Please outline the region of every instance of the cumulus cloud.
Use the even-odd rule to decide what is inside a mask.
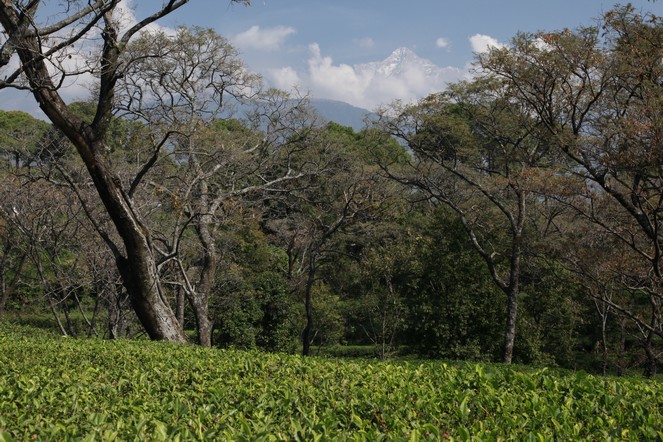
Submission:
[[[318,44],[310,44],[309,49],[311,56],[308,61],[308,80],[315,95],[325,98],[333,98],[349,102],[362,100],[365,90],[370,82],[370,78],[355,71],[352,66],[345,64],[341,64],[335,65],[331,57],[326,56],[322,56],[320,48]]]
[[[296,70],[291,67],[282,67],[284,68],[272,69],[268,69],[268,74],[272,81],[274,86],[280,89],[286,90],[290,90],[298,87],[302,84],[302,80]]]
[[[469,38],[470,43],[472,47],[473,52],[477,53],[481,53],[488,52],[489,49],[494,48],[502,48],[506,46],[495,39],[487,35],[481,34],[475,34]]]
[[[450,43],[449,43],[448,39],[441,37],[436,40],[436,46],[439,48],[448,48]]]
[[[254,25],[247,30],[237,35],[233,38],[233,42],[238,46],[244,48],[250,48],[262,50],[278,50],[288,36],[295,33],[295,29],[291,27],[279,26],[264,29],[257,25]]]
[[[59,85],[59,93],[66,102],[87,99],[97,80],[91,71],[98,70],[99,57],[94,57],[99,44],[101,33],[100,27],[92,27],[85,36],[73,46],[64,48],[52,55],[46,60],[49,72],[53,77],[54,83]],[[43,114],[36,106],[33,98],[29,93],[10,90],[3,91],[4,96],[0,108],[8,109],[21,109],[43,118]],[[135,5],[137,0],[121,0],[113,12],[113,19],[119,26],[120,33],[124,33],[139,22],[143,17],[136,17]],[[176,34],[176,30],[154,22],[143,28],[142,32],[162,32],[171,36]],[[8,64],[0,68],[0,78],[10,74],[20,66],[18,58],[15,54]],[[69,13],[63,10],[59,14],[56,10],[50,18],[54,21],[63,19]],[[63,34],[52,36],[54,40],[67,38],[72,29],[66,28]],[[4,42],[5,36],[0,32],[0,45]],[[63,80],[61,72],[66,72],[67,76]],[[43,50],[47,51],[49,48],[46,43]]]
[[[372,109],[397,99],[406,102],[411,102],[429,94],[443,90],[448,82],[460,80],[468,75],[466,68],[439,67],[427,60],[420,58],[410,50],[401,48],[395,51],[386,60],[357,65],[335,63],[331,57],[324,55],[318,44],[310,44],[309,49],[309,57],[306,71],[298,72],[289,67],[271,70],[268,76],[274,86],[289,90],[294,86],[304,90],[308,90],[313,96],[343,101],[367,109]]]
[[[135,13],[135,0],[121,0],[117,7],[114,9],[114,19],[118,21],[120,25],[120,31],[124,32],[128,30],[133,26],[138,23]],[[152,22],[145,27],[142,31],[153,32],[162,32],[167,35],[173,36],[176,34],[176,30],[169,27],[163,26],[156,22]]]
[[[98,81],[91,72],[99,69],[98,60],[85,57],[85,39],[82,47],[67,47],[50,59],[52,65],[49,69],[54,78],[58,78],[61,71],[70,73],[81,72],[78,74],[67,77],[63,83],[60,92],[64,99],[68,101],[85,99],[89,97],[91,88]],[[139,22],[140,18],[136,17],[134,0],[121,0],[113,12],[113,18],[119,25],[120,33],[126,32]],[[153,22],[144,27],[140,32],[146,32],[150,33],[161,32],[172,37],[177,33],[176,29]],[[98,37],[100,31],[93,28],[90,35],[94,37]]]
[[[534,46],[541,51],[547,52],[553,49],[553,47],[549,44],[542,38],[541,37],[537,37],[534,42]]]

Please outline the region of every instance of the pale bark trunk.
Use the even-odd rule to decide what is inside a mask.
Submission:
[[[194,315],[196,320],[197,332],[197,338],[199,345],[210,348],[212,339],[211,340],[212,322],[209,318],[208,306],[207,303],[200,302],[195,304],[192,303],[192,307],[194,311]]]
[[[518,302],[520,279],[522,251],[522,234],[524,226],[526,212],[525,199],[526,195],[520,188],[516,192],[518,199],[518,209],[515,217],[510,216],[512,228],[512,238],[508,285],[504,289],[507,296],[507,314],[503,350],[503,362],[509,364],[512,362],[514,346],[516,334]]]
[[[517,288],[514,290],[510,290],[507,294],[507,318],[504,337],[503,352],[503,362],[508,364],[512,362],[516,331],[518,296],[518,291]]]
[[[176,317],[181,328],[183,329],[184,325],[185,308],[186,298],[184,289],[178,287],[176,291]]]
[[[210,226],[213,220],[211,214],[205,214],[200,216],[199,221],[196,226],[199,239],[203,247],[203,260],[201,272],[197,288],[192,295],[195,298],[191,300],[191,304],[194,310],[194,314],[196,318],[198,341],[201,346],[210,347],[211,343],[212,322],[209,317],[209,297],[213,287],[216,275],[218,264],[218,260],[215,241],[211,233]]]

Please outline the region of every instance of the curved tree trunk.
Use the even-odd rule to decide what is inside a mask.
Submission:
[[[134,209],[132,201],[124,191],[121,182],[106,155],[107,146],[104,141],[112,115],[112,108],[120,54],[123,46],[118,44],[118,28],[111,15],[116,1],[94,11],[94,19],[104,23],[103,46],[100,52],[100,81],[96,114],[92,124],[87,124],[69,110],[59,93],[44,57],[39,33],[31,32],[29,14],[35,13],[39,2],[32,4],[29,11],[20,11],[7,3],[0,7],[0,23],[11,40],[23,66],[23,73],[28,80],[31,91],[42,110],[56,128],[60,129],[75,147],[86,167],[100,197],[124,245],[124,251],[107,236],[103,238],[113,251],[119,271],[137,315],[151,339],[186,342],[185,337],[165,296],[161,286],[149,231],[143,223],[140,216]],[[183,0],[175,4],[171,3],[159,13],[164,15],[183,4]],[[155,14],[153,20],[161,15]]]
[[[139,319],[151,339],[185,342],[187,341],[163,291],[158,273],[157,265],[148,231],[137,214],[133,209],[131,201],[121,188],[119,179],[111,173],[104,159],[95,156],[92,162],[85,161],[100,196],[124,244],[125,254],[115,251],[116,261],[123,283],[129,294],[132,305]],[[95,151],[100,151],[98,146]]]
[[[123,190],[119,178],[114,174],[111,166],[104,155],[106,145],[100,141],[85,143],[78,139],[75,145],[85,164],[100,197],[124,245],[124,253],[110,244],[116,259],[116,263],[124,285],[129,294],[132,305],[141,323],[152,340],[166,340],[184,343],[186,339],[162,288],[148,228],[143,223],[138,213],[134,210],[132,201]]]

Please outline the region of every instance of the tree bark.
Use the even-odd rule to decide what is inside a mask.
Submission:
[[[510,290],[507,294],[507,318],[504,337],[503,352],[503,362],[509,365],[512,361],[516,332],[517,312],[518,302],[518,289]]]
[[[185,309],[186,298],[184,290],[179,286],[176,291],[176,317],[181,328],[183,329],[184,325],[184,321]]]
[[[161,286],[149,231],[143,223],[130,198],[123,190],[121,182],[106,156],[107,146],[104,141],[110,121],[121,48],[118,44],[118,29],[111,17],[113,4],[108,5],[107,9],[96,11],[95,19],[104,18],[103,47],[100,53],[101,76],[96,115],[92,124],[87,124],[69,110],[59,93],[44,57],[39,33],[31,32],[30,19],[5,1],[0,8],[0,23],[11,40],[15,43],[14,47],[22,63],[23,73],[27,79],[32,93],[45,115],[73,144],[84,163],[100,197],[124,245],[123,251],[108,238],[104,238],[114,254],[118,269],[137,315],[151,339],[187,342],[185,337],[165,296]],[[181,1],[164,8],[159,14],[164,15],[186,2]],[[38,2],[33,5],[32,13],[36,12]],[[151,21],[150,17],[143,25]]]
[[[302,333],[302,354],[305,356],[310,356],[310,352],[311,338],[313,330],[313,316],[312,293],[313,286],[315,278],[315,269],[312,265],[308,270],[308,275],[305,290],[305,301],[306,323]]]
[[[211,347],[211,333],[213,324],[209,317],[208,306],[207,302],[203,302],[199,299],[195,300],[192,300],[191,304],[194,311],[194,315],[196,320],[198,344],[204,347]]]
[[[192,295],[193,299],[191,301],[197,324],[198,343],[202,346],[211,347],[211,340],[212,322],[209,317],[209,297],[213,287],[218,266],[218,260],[215,241],[210,229],[213,219],[211,213],[205,213],[199,217],[196,227],[199,239],[203,247],[203,260],[199,282],[197,288]],[[206,193],[208,190],[207,184],[203,182],[202,190]],[[203,202],[207,206],[206,197]]]

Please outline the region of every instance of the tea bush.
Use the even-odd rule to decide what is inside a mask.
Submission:
[[[0,322],[0,441],[25,440],[236,440],[240,441],[317,440],[533,440],[663,440],[663,388],[654,381],[638,378],[602,378],[585,374],[487,364],[323,359],[245,351],[205,349],[193,346],[141,341],[107,341],[64,338]]]

